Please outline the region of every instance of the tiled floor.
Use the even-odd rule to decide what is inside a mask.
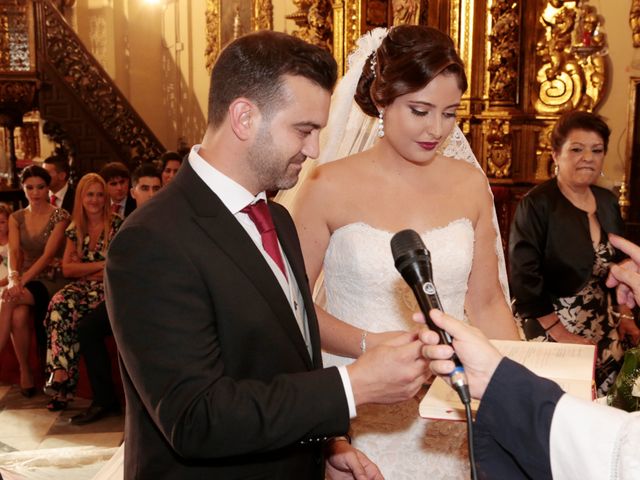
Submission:
[[[123,439],[124,415],[109,417],[88,425],[74,426],[69,423],[69,418],[89,406],[90,400],[74,399],[65,412],[49,412],[45,406],[49,398],[41,393],[27,400],[16,386],[0,385],[0,468],[5,467],[17,459],[28,457],[37,458],[40,450],[43,458],[39,462],[63,452],[85,451],[93,447],[115,448],[119,446]]]

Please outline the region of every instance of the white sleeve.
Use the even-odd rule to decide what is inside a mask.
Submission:
[[[587,401],[565,394],[558,402],[552,420],[550,438],[550,451],[551,471],[555,480],[571,479],[598,480],[623,478],[617,474],[620,455],[621,441],[626,425],[635,417],[624,411]],[[637,474],[634,478],[640,478]]]

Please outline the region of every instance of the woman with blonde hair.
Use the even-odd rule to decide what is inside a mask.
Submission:
[[[66,277],[75,279],[54,295],[50,303],[45,323],[47,330],[47,371],[50,375],[44,391],[53,397],[46,407],[53,411],[65,409],[69,398],[73,396],[78,376],[79,343],[77,337],[77,328],[78,320],[99,305],[104,299],[103,272],[108,244],[123,221],[119,216],[111,213],[107,198],[105,181],[97,174],[89,173],[80,180],[76,192],[72,222],[65,232],[67,239],[61,266]]]

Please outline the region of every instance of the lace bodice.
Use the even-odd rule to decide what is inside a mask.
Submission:
[[[395,268],[389,243],[394,233],[377,229],[364,223],[353,223],[336,230],[331,237],[324,261],[325,309],[334,316],[358,327],[376,332],[391,330],[407,330],[413,326],[412,314],[419,309],[412,292]],[[470,220],[465,218],[455,220],[443,227],[430,230],[421,236],[431,254],[435,286],[446,312],[458,318],[463,318],[465,298],[473,253],[474,231]]]
[[[341,320],[370,331],[407,330],[413,327],[412,315],[418,308],[413,294],[395,268],[390,246],[393,233],[377,229],[364,223],[353,223],[336,230],[331,237],[324,261],[324,308]],[[358,407],[357,417],[352,421],[351,431],[354,444],[378,465],[387,480],[444,479],[469,478],[465,426],[462,422],[428,421],[419,417],[417,398],[397,405],[367,405]],[[445,226],[425,232],[421,236],[431,255],[435,284],[445,311],[458,318],[463,318],[467,283],[471,269],[474,245],[474,230],[470,220],[461,217]],[[353,360],[323,353],[325,366],[348,364]]]

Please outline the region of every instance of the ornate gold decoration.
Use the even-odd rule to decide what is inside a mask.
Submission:
[[[420,16],[420,10],[421,4],[420,0],[392,0],[393,24],[394,26],[408,24],[418,24]]]
[[[49,65],[54,68],[58,76],[78,99],[115,144],[125,149],[124,154],[132,157],[136,156],[145,159],[157,158],[164,149],[162,145],[138,115],[121,92],[117,88],[109,76],[89,52],[56,8],[51,3],[44,1],[42,5],[44,12],[46,26],[45,33],[45,50]]]
[[[362,15],[361,0],[345,0],[345,57],[355,50],[357,39],[362,35],[361,22]]]
[[[35,81],[17,80],[0,80],[0,111],[9,111],[16,112],[16,117],[22,117],[23,114],[34,108],[37,85]]]
[[[520,5],[518,1],[507,2],[499,0],[490,1],[490,32],[488,36],[487,67],[489,79],[488,84],[488,98],[493,102],[502,102],[517,103],[518,90],[520,45]]]
[[[345,4],[344,0],[332,0],[333,10],[332,14],[333,22],[333,48],[332,52],[337,64],[339,74],[343,73],[345,69],[345,44],[344,40],[345,36]]]
[[[299,28],[293,31],[291,34],[310,43],[332,51],[333,34],[332,33],[332,8],[329,0],[292,0],[297,9],[294,13],[285,17],[286,18],[294,21]]]
[[[4,0],[0,6],[0,72],[26,72],[35,70],[35,53],[32,47],[35,45],[33,29],[33,4],[24,0],[16,0],[10,1]]]
[[[534,103],[535,109],[540,113],[556,113],[575,108],[591,111],[600,103],[607,76],[605,60],[605,36],[600,30],[600,19],[595,7],[583,3],[578,7],[576,1],[550,0],[539,20],[543,27],[542,36],[536,46],[536,56],[541,66],[536,76],[540,86],[538,98]]]
[[[484,137],[484,146],[485,150],[484,155],[487,161],[487,176],[495,178],[507,178],[510,176],[512,151],[512,136],[510,132],[510,123],[508,119],[504,118],[493,118],[491,119],[485,119],[482,125],[482,129]]]
[[[263,30],[269,30],[273,29],[273,6],[271,0],[253,0],[252,28],[254,31]]]
[[[628,188],[627,182],[626,173],[623,175],[619,190],[618,204],[620,208],[621,215],[624,221],[628,219],[629,209],[631,205]]]
[[[632,0],[632,4],[631,4],[629,21],[632,32],[633,46],[636,48],[640,47],[640,0]]]
[[[535,180],[543,181],[549,179],[553,162],[551,143],[551,133],[555,124],[551,122],[538,131],[538,141],[536,147],[536,161]]]
[[[205,15],[206,21],[206,36],[205,59],[206,67],[210,71],[219,54],[224,42],[233,39],[229,38],[223,39],[222,31],[225,24],[221,23],[221,18],[228,18],[224,14],[232,8],[234,14],[228,16],[233,25],[229,25],[231,31],[234,32],[233,37],[243,33],[240,23],[240,4],[236,2],[233,6],[229,0],[207,0],[207,7]],[[273,27],[273,9],[272,0],[252,0],[251,9],[251,23],[250,27],[252,31],[267,29],[271,30]]]
[[[207,0],[207,9],[205,14],[206,20],[206,32],[207,44],[205,49],[206,67],[210,71],[217,57],[221,47],[220,20],[220,0]]]

